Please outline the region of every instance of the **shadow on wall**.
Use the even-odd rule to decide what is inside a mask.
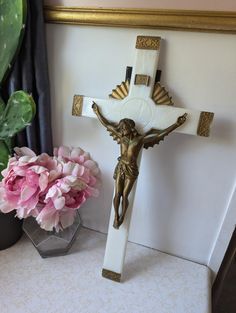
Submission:
[[[90,199],[81,207],[80,211],[82,219],[82,224],[86,227],[105,233],[107,233],[109,222],[110,212],[112,203],[113,189],[113,181],[111,173],[102,173],[101,177],[100,194],[98,198],[94,198]]]
[[[182,191],[180,190],[184,187],[180,184],[181,178],[181,173],[178,168],[180,168],[178,164],[182,154],[188,150],[188,144],[192,138],[191,136],[175,134],[170,134],[171,138],[167,138],[165,142],[156,147],[148,156],[150,159],[150,164],[155,163],[154,158],[156,158],[156,166],[147,168],[148,174],[153,181],[154,177],[157,181],[156,185],[150,185],[148,200],[150,204],[155,203],[157,209],[154,216],[150,217],[149,221],[150,223],[150,229],[155,229],[158,224],[159,230],[160,239],[163,247],[171,247],[173,244],[173,228],[172,230],[173,223],[179,214],[178,209],[178,203],[181,203]],[[181,136],[181,139],[175,140],[176,138]],[[153,234],[149,235],[153,237]]]
[[[214,118],[212,132],[211,134],[212,140],[217,140],[217,143],[223,145],[229,145],[234,144],[235,140],[234,124],[233,121],[226,118],[223,118],[217,116],[217,114]]]

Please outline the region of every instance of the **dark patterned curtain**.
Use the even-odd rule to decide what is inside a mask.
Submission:
[[[20,146],[28,146],[37,153],[46,152],[51,155],[52,151],[52,140],[51,121],[50,96],[46,49],[45,34],[45,29],[43,13],[43,0],[27,0],[27,19],[24,37],[20,52],[14,64],[13,68],[6,81],[3,87],[4,98],[8,99],[11,93],[17,90],[23,90],[31,94],[35,101],[37,109],[36,117],[30,126],[28,126],[26,130],[17,135],[15,145]]]

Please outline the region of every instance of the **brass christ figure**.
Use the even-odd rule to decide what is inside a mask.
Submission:
[[[115,141],[116,140],[120,146],[120,155],[115,169],[113,178],[115,179],[115,195],[113,201],[115,216],[113,226],[114,228],[118,229],[123,222],[129,205],[128,197],[137,178],[139,173],[137,162],[138,157],[142,147],[147,149],[157,144],[173,131],[182,125],[186,121],[187,113],[179,116],[176,122],[163,130],[155,129],[153,128],[141,135],[135,128],[135,122],[131,119],[125,118],[120,120],[119,123],[113,123],[107,120],[102,114],[97,104],[94,101],[92,107],[102,125],[105,126]],[[122,197],[121,210],[120,205],[121,199]]]

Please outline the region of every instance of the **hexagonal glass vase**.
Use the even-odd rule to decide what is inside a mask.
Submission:
[[[57,232],[55,230],[51,231],[47,231],[40,228],[34,217],[30,217],[24,220],[23,229],[26,234],[32,242],[42,258],[52,257],[55,256],[59,256],[67,254],[72,245],[76,238],[77,232],[81,225],[81,221],[78,211],[76,217],[74,223],[70,226],[61,231]]]

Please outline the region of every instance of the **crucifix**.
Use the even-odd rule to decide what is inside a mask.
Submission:
[[[102,273],[103,277],[120,282],[123,269],[130,223],[132,212],[139,167],[141,159],[142,148],[148,148],[157,144],[173,131],[188,134],[209,137],[210,127],[214,114],[210,112],[203,112],[195,110],[174,107],[172,100],[165,88],[161,86],[159,82],[155,84],[155,79],[160,51],[161,38],[150,36],[138,36],[136,42],[136,56],[132,71],[131,79],[121,83],[112,91],[109,100],[86,97],[79,95],[74,95],[72,114],[78,116],[97,117],[101,123],[110,133],[120,146],[121,154],[114,172],[115,186],[107,239],[104,261]]]

